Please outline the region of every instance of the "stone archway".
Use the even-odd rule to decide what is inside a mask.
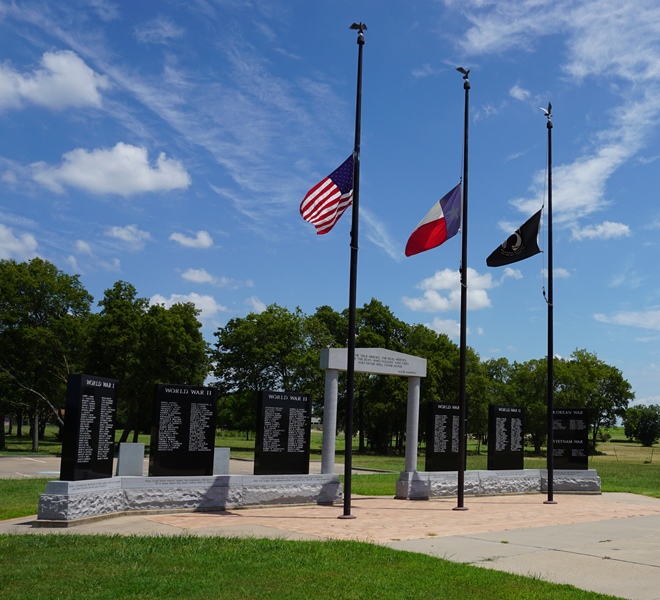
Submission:
[[[355,348],[355,372],[408,377],[408,388],[406,434],[405,471],[410,472],[416,471],[419,421],[420,384],[421,378],[426,376],[427,359],[379,348]],[[321,351],[320,367],[326,371],[325,380],[324,411],[321,474],[330,474],[334,473],[338,393],[338,373],[347,369],[348,352],[346,348],[328,348]]]

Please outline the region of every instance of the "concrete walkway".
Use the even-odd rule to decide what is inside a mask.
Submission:
[[[212,513],[190,513],[123,515],[82,524],[69,528],[33,527],[34,517],[0,522],[0,533],[40,534],[51,533],[146,535],[188,535],[280,538],[296,540],[321,540],[332,539],[355,540],[381,544],[397,549],[423,553],[454,561],[530,576],[630,599],[660,600],[660,500],[631,494],[607,493],[602,495],[555,495],[556,505],[544,505],[545,495],[530,495],[466,498],[467,511],[455,511],[456,501],[452,499],[421,501],[395,500],[389,497],[352,497],[351,513],[356,519],[337,519],[343,512],[343,506],[287,506],[252,508]]]

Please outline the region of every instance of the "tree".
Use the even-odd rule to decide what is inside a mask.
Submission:
[[[130,431],[134,431],[133,441],[137,442],[139,430],[144,427],[147,410],[142,406],[145,402],[143,384],[144,377],[140,363],[140,350],[142,338],[142,321],[148,306],[148,299],[138,298],[136,288],[128,282],[118,281],[111,288],[105,291],[104,297],[99,303],[101,310],[90,334],[90,348],[86,370],[95,375],[117,379],[119,383],[117,418],[124,428],[121,442],[125,442]]]
[[[532,359],[523,363],[514,362],[508,383],[511,387],[504,395],[510,399],[512,404],[524,408],[524,430],[530,436],[534,449],[535,454],[540,455],[542,446],[545,442],[547,437],[547,359]]]
[[[124,425],[120,443],[125,442],[132,430],[133,440],[137,441],[139,433],[149,431],[152,419],[151,412],[155,383],[172,383],[194,385],[202,385],[209,371],[208,348],[200,331],[201,325],[197,319],[199,312],[192,303],[178,303],[169,308],[159,305],[150,306],[147,298],[139,298],[133,285],[123,281],[117,281],[112,288],[107,290],[99,304],[103,309],[92,322],[90,334],[90,349],[85,370],[100,376],[111,377],[119,380],[118,420]]]
[[[220,418],[229,426],[235,426],[248,432],[253,429],[256,422],[256,405],[257,393],[262,390],[280,390],[304,392],[306,383],[303,376],[308,343],[308,339],[304,316],[299,308],[292,312],[273,303],[262,314],[252,313],[243,318],[234,318],[214,333],[217,341],[212,352],[215,376],[219,379],[215,382],[222,398]]]
[[[638,442],[645,446],[652,446],[660,440],[660,406],[656,405],[644,406],[639,405],[627,408],[623,416],[624,432],[627,438]]]
[[[624,379],[620,370],[600,360],[595,354],[583,349],[576,349],[567,360],[557,360],[555,371],[556,407],[587,408],[591,431],[591,451],[595,453],[597,442],[601,429],[616,426],[617,418],[623,416],[630,400],[634,399],[634,393],[628,381]]]
[[[35,258],[28,262],[20,263],[13,260],[0,260],[0,371],[10,379],[7,385],[22,390],[23,394],[7,394],[5,398],[23,396],[32,415],[33,451],[38,449],[41,404],[45,404],[59,424],[64,424],[60,413],[63,404],[65,384],[69,373],[78,368],[84,349],[83,329],[93,298],[80,283],[78,275],[72,276],[61,271],[52,264],[39,258]]]

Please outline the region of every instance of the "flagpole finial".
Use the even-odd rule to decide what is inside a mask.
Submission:
[[[539,108],[544,112],[544,113],[548,120],[548,128],[552,128],[552,105],[549,101],[547,109],[542,107]]]
[[[366,24],[362,22],[357,23],[353,23],[350,27],[350,29],[358,31],[358,37],[357,42],[360,46],[364,44],[364,37],[363,33],[367,28]]]
[[[470,69],[467,69],[467,70],[462,67],[457,67],[456,70],[461,73],[463,74],[464,86],[465,91],[470,89],[470,83],[468,77],[469,77]]]

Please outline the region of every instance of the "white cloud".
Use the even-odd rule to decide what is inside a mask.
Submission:
[[[514,98],[521,101],[525,101],[529,99],[531,95],[531,93],[517,84],[516,84],[509,90],[509,94]]]
[[[133,250],[141,250],[147,241],[151,239],[151,235],[147,232],[141,230],[134,224],[123,227],[113,226],[104,234],[124,243]]]
[[[101,106],[101,91],[111,88],[107,77],[97,74],[84,63],[75,53],[69,51],[46,52],[41,59],[42,68],[30,74],[22,74],[12,68],[8,64],[0,65],[0,109],[17,108],[28,102],[54,110],[59,110],[89,106],[96,107]]]
[[[427,325],[432,330],[439,334],[445,334],[451,338],[457,338],[460,334],[460,323],[453,320],[446,320],[435,317],[431,323]]]
[[[251,311],[259,314],[264,312],[267,308],[267,305],[263,302],[256,296],[251,296],[245,300],[245,304],[249,307]]]
[[[570,277],[569,271],[564,268],[558,267],[553,269],[553,277],[559,279],[565,279]],[[543,268],[541,271],[543,277],[547,279],[548,272],[547,268]]]
[[[509,267],[505,267],[504,272],[502,276],[501,281],[503,281],[508,278],[510,278],[518,280],[524,278],[520,270]]]
[[[179,233],[175,233],[171,234],[169,239],[178,243],[183,246],[191,248],[209,248],[213,246],[213,239],[207,231],[201,230],[193,237],[186,236],[185,234]]]
[[[92,255],[92,252],[91,245],[87,242],[83,240],[76,240],[75,247],[77,252],[83,254]]]
[[[182,274],[182,278],[192,282],[201,284],[206,283],[213,283],[215,279],[210,273],[203,269],[188,269]]]
[[[164,152],[160,154],[153,168],[149,163],[146,148],[119,142],[111,149],[98,149],[90,151],[79,148],[64,154],[62,166],[53,167],[41,162],[32,165],[34,179],[48,188],[58,193],[62,193],[65,186],[75,187],[94,194],[115,194],[126,197],[139,193],[185,189],[191,184],[191,178],[179,161],[167,158]]]
[[[82,274],[83,270],[78,263],[77,259],[72,255],[69,255],[65,260],[69,265],[71,269],[74,273]]]
[[[424,279],[417,287],[424,291],[422,297],[414,298],[403,297],[402,301],[410,310],[424,312],[441,312],[459,309],[461,292],[460,273],[449,268],[442,271],[437,271],[432,277]],[[471,267],[467,269],[468,286],[467,305],[469,310],[475,310],[490,307],[491,303],[486,290],[495,286],[491,274],[481,275]]]
[[[642,149],[660,116],[660,56],[657,32],[660,28],[660,13],[655,0],[638,0],[634,5],[616,0],[602,0],[586,2],[555,2],[548,0],[527,0],[520,2],[495,2],[480,0],[465,0],[459,5],[471,25],[459,43],[468,54],[475,55],[520,50],[531,51],[544,36],[560,34],[566,39],[563,70],[575,79],[597,78],[621,96],[621,104],[604,121],[608,127],[592,138],[591,147],[585,148],[584,154],[571,163],[557,166],[553,172],[553,210],[558,222],[576,230],[575,221],[607,205],[606,186],[610,176]],[[513,203],[530,215],[543,202],[545,189],[545,173],[541,172],[535,176],[531,189],[532,198],[517,198]],[[514,85],[510,93],[515,97],[525,96],[525,90]],[[445,1],[452,6],[452,0]]]
[[[211,319],[218,313],[223,312],[227,312],[227,308],[216,301],[212,296],[191,293],[186,295],[176,294],[171,294],[168,299],[159,294],[154,295],[150,300],[151,305],[158,304],[163,305],[168,308],[177,303],[186,303],[190,302],[194,304],[196,308],[201,310],[200,319]]]
[[[101,261],[100,266],[107,271],[111,272],[115,272],[119,273],[121,270],[121,263],[118,258],[114,258],[109,261]]]
[[[598,225],[590,226],[579,229],[574,229],[572,233],[572,237],[577,240],[590,239],[609,239],[630,236],[630,227],[624,224],[606,221]]]
[[[27,260],[36,256],[36,251],[38,244],[34,236],[30,234],[24,233],[19,235],[15,235],[12,229],[4,225],[0,224],[0,259],[5,260],[13,258],[22,261]]]
[[[637,311],[623,311],[610,316],[600,313],[594,314],[595,320],[605,323],[628,326],[660,331],[660,310]]]
[[[181,276],[185,280],[200,284],[210,284],[217,287],[227,288],[236,290],[245,287],[253,287],[254,283],[250,280],[241,281],[226,277],[219,277],[213,275],[204,269],[196,269],[188,268]]]

